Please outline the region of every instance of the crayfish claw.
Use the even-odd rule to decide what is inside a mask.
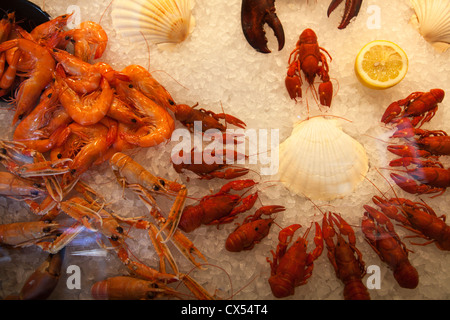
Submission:
[[[273,30],[278,42],[278,50],[280,50],[284,47],[285,39],[284,31],[281,23],[275,12],[275,0],[243,0],[241,10],[241,24],[244,35],[250,45],[259,52],[264,53],[269,53],[271,52],[267,46],[267,40],[263,26],[266,22]]]
[[[352,18],[357,16],[359,12],[362,2],[362,0],[346,0],[345,5],[344,14],[341,21],[340,26],[339,24],[338,29],[344,29],[350,22]],[[328,18],[332,12],[340,5],[343,0],[333,0],[330,4],[327,13]]]
[[[330,107],[333,95],[333,87],[331,82],[330,81],[326,81],[328,82],[321,83],[318,90],[319,94],[320,102],[322,105]]]

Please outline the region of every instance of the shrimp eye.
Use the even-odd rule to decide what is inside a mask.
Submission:
[[[24,115],[25,114],[22,114],[18,116],[18,119],[21,120],[23,119]]]
[[[65,36],[65,40],[67,41],[71,39],[71,37],[69,36]]]
[[[119,237],[115,235],[112,235],[111,238],[111,240],[116,241],[120,240],[119,239]]]
[[[76,173],[76,169],[73,169],[70,171],[71,173],[72,174]]]
[[[62,15],[61,18],[63,18],[63,19],[67,17],[67,15]]]
[[[49,93],[47,97],[50,98],[52,97],[52,93],[50,93],[50,95]]]
[[[31,193],[32,196],[36,196],[39,195],[39,192],[35,190],[32,190]]]
[[[129,88],[133,88],[134,86],[131,84],[128,85]]]
[[[154,191],[159,191],[160,189],[160,187],[156,185],[154,185],[153,188]]]
[[[159,181],[162,186],[165,186],[165,181],[161,179]]]
[[[123,233],[123,228],[119,226],[119,227],[116,228],[116,231],[121,234]]]
[[[133,123],[137,123],[137,121],[134,117],[133,119],[131,119],[132,124]]]
[[[169,104],[171,105],[175,105],[175,102],[174,101],[169,99]]]
[[[60,153],[58,153],[57,156],[58,159],[61,159],[62,158],[62,154]]]
[[[7,154],[7,150],[5,148],[1,148],[1,153],[3,154]]]

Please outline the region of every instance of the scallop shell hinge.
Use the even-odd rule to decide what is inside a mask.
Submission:
[[[144,38],[155,44],[177,44],[185,40],[192,31],[195,25],[195,20],[192,15],[193,0],[114,0],[111,13],[113,26],[118,33],[133,40],[136,39],[143,40]]]
[[[291,135],[279,147],[279,177],[288,189],[295,194],[306,196],[314,200],[331,200],[345,196],[352,192],[355,188],[364,178],[368,170],[368,158],[364,147],[358,142],[339,128],[336,121],[320,117],[316,117],[299,123],[295,126]]]

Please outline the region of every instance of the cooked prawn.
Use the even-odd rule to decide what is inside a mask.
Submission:
[[[122,70],[122,73],[126,75],[130,78],[131,84],[135,87],[145,95],[156,103],[171,111],[175,111],[176,104],[168,91],[156,80],[154,78],[149,71],[148,71],[143,67],[139,65],[130,65]]]
[[[141,147],[151,147],[157,145],[166,141],[170,138],[175,127],[174,121],[166,109],[156,103],[145,95],[140,91],[132,86],[130,86],[125,82],[120,82],[117,86],[117,91],[121,97],[126,99],[142,114],[150,119],[150,124],[136,128],[132,127],[127,127],[125,132],[120,133],[121,137],[129,143],[133,145],[137,145]]]
[[[102,27],[98,24],[92,21],[85,21],[80,24],[79,28],[70,30],[65,32],[64,36],[69,37],[73,40],[74,46],[74,55],[80,58],[84,61],[89,61],[92,57],[96,59],[100,58],[103,54],[105,50],[107,45],[108,37],[106,33]]]
[[[60,88],[59,98],[61,103],[74,121],[82,125],[91,125],[97,123],[105,117],[110,107],[114,97],[114,93],[107,80],[102,77],[100,84],[100,89],[97,90],[87,95],[81,97],[73,90],[69,87],[63,78],[57,75],[57,84]]]
[[[61,31],[62,33],[62,28],[66,26],[69,19],[74,13],[61,15],[37,26],[30,32],[31,37],[37,42],[38,42],[42,45],[47,43],[47,42],[52,40],[52,38],[56,37]]]
[[[43,90],[52,80],[55,67],[55,62],[49,51],[45,48],[30,40],[24,39],[13,39],[0,44],[0,52],[3,52],[12,48],[17,48],[30,55],[30,59],[34,62],[34,67],[27,75],[28,79],[22,82],[17,93],[15,98],[16,102],[16,111],[13,120],[13,124],[20,120],[29,113],[34,106],[34,104],[39,98]]]
[[[18,141],[24,144],[29,148],[36,150],[39,152],[44,153],[48,151],[55,146],[57,135],[57,133],[51,137],[48,135],[42,135],[40,129],[46,125],[53,112],[57,108],[58,98],[58,94],[54,91],[54,87],[50,87],[45,90],[39,103],[18,125],[15,130],[13,136],[13,141]],[[50,134],[54,134],[53,130]]]

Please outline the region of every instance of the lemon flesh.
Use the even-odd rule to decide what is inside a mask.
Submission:
[[[376,40],[365,45],[358,54],[355,61],[355,72],[360,82],[367,87],[374,89],[387,89],[399,83],[406,75],[408,68],[408,59],[406,54],[397,44],[384,40]]]

